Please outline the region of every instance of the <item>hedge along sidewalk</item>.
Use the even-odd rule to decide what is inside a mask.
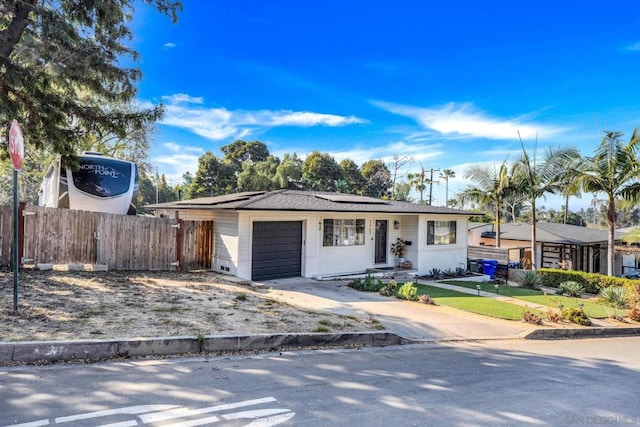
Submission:
[[[603,319],[607,318],[611,315],[619,315],[626,316],[629,310],[617,308],[585,299],[574,298],[555,294],[555,288],[551,288],[553,292],[503,285],[499,287],[499,292],[504,296],[526,301],[531,303],[550,308],[557,308],[561,305],[565,308],[577,308],[581,303],[585,312],[590,318],[597,319]],[[458,286],[474,290],[477,283],[473,282],[455,281],[447,281],[451,285],[456,282],[454,286]],[[495,284],[480,284],[482,290],[486,291],[488,294],[496,296],[491,291],[495,290]]]
[[[467,288],[439,282],[435,282],[432,284],[415,283],[420,294],[427,294],[433,298],[436,303],[446,306],[482,315],[509,320],[521,320],[523,310],[528,310],[533,312],[538,315],[543,315],[540,309],[545,307],[539,305],[517,300],[512,298],[481,291],[474,290]]]

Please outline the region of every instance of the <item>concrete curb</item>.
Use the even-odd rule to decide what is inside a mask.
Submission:
[[[536,329],[527,334],[523,339],[536,340],[550,340],[571,339],[594,338],[615,337],[636,336],[640,336],[640,327],[622,327],[618,328],[596,327],[587,327],[583,328],[544,329]]]
[[[135,357],[156,355],[165,356],[184,354],[244,351],[258,351],[308,347],[381,346],[417,343],[421,341],[408,339],[386,332],[365,332],[363,333],[336,333],[332,334],[316,333],[305,334],[301,333],[282,334],[236,335],[169,337],[130,339],[55,341],[0,342],[0,364],[49,362],[89,360],[99,360],[126,357]]]

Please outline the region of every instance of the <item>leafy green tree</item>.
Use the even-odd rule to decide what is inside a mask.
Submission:
[[[276,175],[277,169],[280,163],[278,158],[270,155],[264,160],[254,164],[249,160],[242,163],[242,170],[238,176],[238,182],[237,186],[239,191],[267,191],[279,188],[278,180]]]
[[[50,148],[52,152],[72,156],[76,154],[82,141],[90,135],[111,135],[122,139],[133,129],[140,129],[161,117],[162,107],[145,108],[133,107],[141,74],[140,69],[133,66],[121,66],[130,63],[135,64],[139,54],[128,43],[132,36],[130,23],[136,1],[131,0],[4,0],[0,6],[0,122],[5,124],[16,118],[22,124],[27,150]],[[182,4],[173,0],[144,0],[176,21]],[[0,156],[6,156],[6,151],[1,149]],[[2,132],[0,138],[7,138]]]
[[[302,169],[303,161],[298,157],[296,153],[291,154],[285,153],[282,161],[278,166],[276,170],[276,178],[279,188],[300,189],[302,186]]]
[[[346,187],[344,192],[349,193],[360,193],[363,189],[364,183],[364,179],[361,172],[359,167],[353,160],[349,159],[343,159],[339,164],[340,169],[343,179],[346,183]]]
[[[235,191],[235,172],[233,166],[221,160],[210,152],[207,152],[198,159],[198,167],[192,183],[189,189],[188,197],[191,199],[201,197],[209,197],[217,195],[227,194]]]
[[[514,163],[512,175],[517,187],[526,195],[531,212],[531,249],[533,260],[533,269],[540,265],[536,247],[537,242],[536,229],[536,222],[538,215],[536,202],[548,193],[558,193],[570,164],[579,154],[575,149],[563,147],[549,147],[539,160],[534,150],[534,158],[530,157],[521,139],[522,156]]]
[[[390,195],[390,189],[392,185],[391,176],[390,172],[383,161],[379,160],[369,160],[361,165],[361,172],[365,182],[365,190],[364,192],[367,196],[379,198]]]
[[[232,143],[221,147],[221,150],[224,154],[227,161],[232,164],[237,171],[240,171],[244,162],[248,161],[252,163],[257,163],[266,160],[270,154],[266,145],[259,141],[246,142],[242,140],[237,140]]]
[[[395,199],[399,201],[404,201],[411,202],[412,200],[410,196],[411,184],[405,181],[396,182]]]
[[[47,171],[50,165],[56,157],[54,154],[46,150],[35,151],[33,150],[25,150],[25,157],[21,171],[18,175],[19,200],[34,205],[38,204],[39,191],[43,176]],[[0,205],[8,206],[13,204],[13,165],[10,159],[5,159],[0,162]],[[8,152],[5,148],[0,145],[0,152]]]
[[[616,198],[618,197],[628,200],[637,201],[640,196],[640,182],[638,178],[640,173],[640,164],[638,158],[638,152],[640,145],[640,138],[637,127],[626,144],[621,141],[623,133],[614,131],[604,131],[604,136],[599,145],[594,151],[593,156],[580,158],[573,163],[574,168],[578,175],[584,190],[593,193],[604,193],[606,197],[606,220],[608,231],[607,274],[614,275],[614,247],[616,218],[617,214],[616,207]]]
[[[460,193],[458,197],[462,204],[468,201],[472,201],[493,206],[495,215],[496,231],[496,247],[501,247],[501,213],[504,201],[510,190],[509,184],[510,180],[506,160],[497,168],[490,165],[475,165],[468,168],[465,172],[464,178],[475,182],[475,186],[469,186]]]
[[[302,175],[303,183],[306,189],[322,191],[335,191],[335,181],[342,179],[340,168],[333,157],[327,153],[323,153],[318,151],[313,151],[305,160],[302,166]]]

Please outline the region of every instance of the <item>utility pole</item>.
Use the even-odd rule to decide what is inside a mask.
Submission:
[[[429,190],[429,201],[428,205],[431,206],[432,204],[432,189],[434,181],[433,180],[433,175],[434,171],[440,171],[440,169],[435,169],[431,168],[430,171]],[[437,183],[439,183],[439,181],[434,182]]]

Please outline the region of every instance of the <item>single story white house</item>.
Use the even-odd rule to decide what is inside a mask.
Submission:
[[[298,276],[314,278],[362,273],[371,268],[394,268],[398,262],[389,250],[398,237],[406,242],[407,250],[406,258],[418,273],[426,274],[433,268],[444,270],[467,266],[467,235],[468,219],[473,213],[461,210],[337,193],[289,190],[247,192],[151,205],[157,216],[176,216],[185,220],[213,220],[213,249],[212,270],[226,273],[250,280],[266,280]]]

